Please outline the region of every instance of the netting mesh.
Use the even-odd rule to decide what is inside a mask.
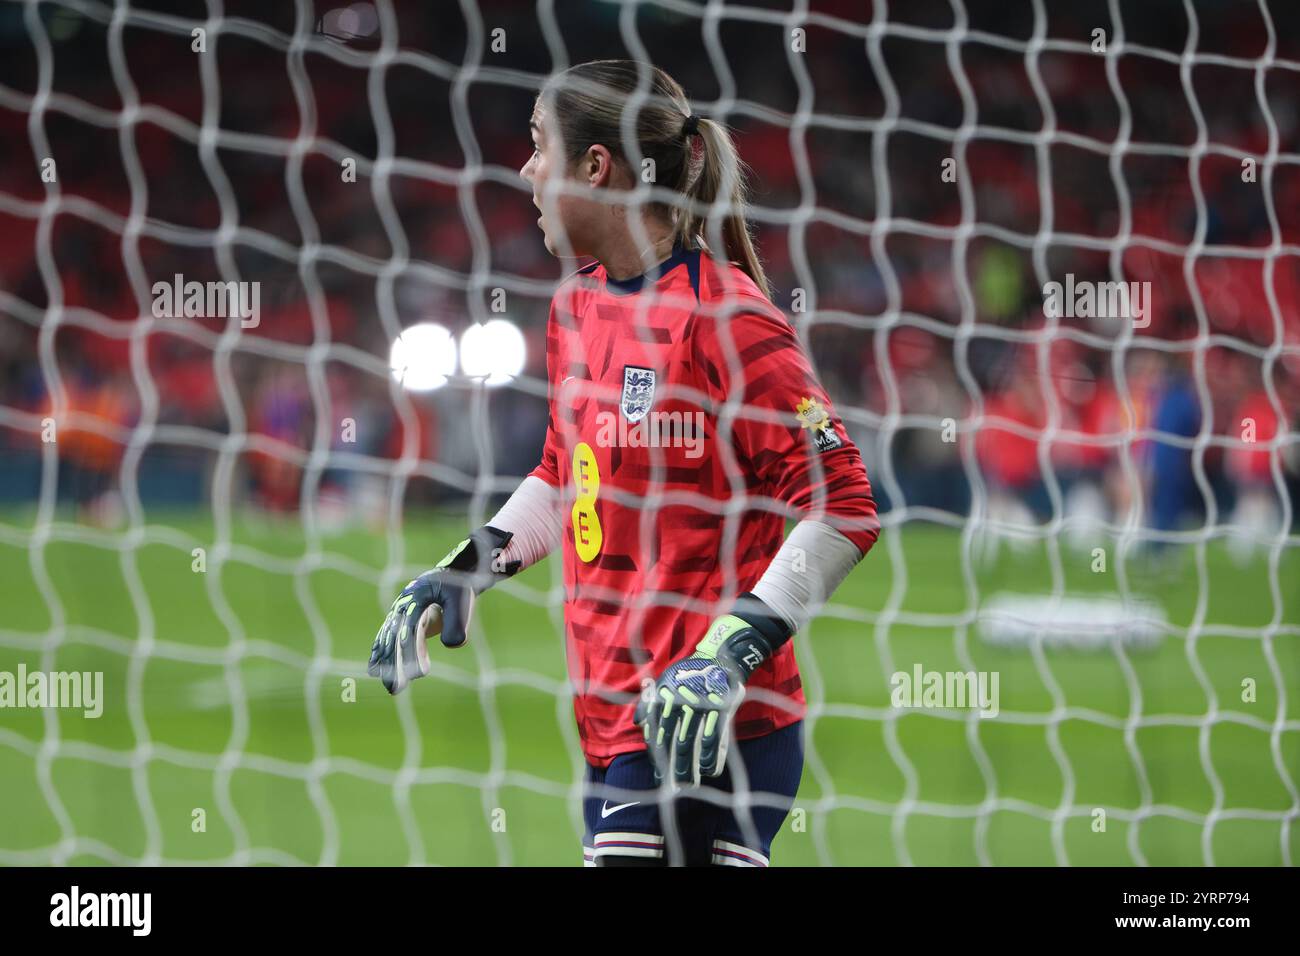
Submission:
[[[6,607],[37,606],[0,623],[4,660],[54,672],[74,645],[120,661],[115,731],[87,736],[54,708],[28,726],[0,721],[0,747],[48,816],[0,840],[0,862],[183,862],[191,807],[210,806],[227,842],[198,856],[233,863],[343,863],[368,825],[396,832],[409,863],[530,861],[520,824],[493,829],[512,793],[561,805],[560,838],[577,845],[581,764],[567,679],[497,638],[508,618],[477,623],[471,664],[434,659],[430,689],[473,709],[480,756],[461,766],[415,693],[395,699],[396,726],[367,714],[352,741],[331,716],[344,677],[363,681],[367,641],[392,595],[452,543],[411,545],[412,506],[449,505],[458,528],[478,525],[537,456],[548,388],[539,363],[497,393],[456,376],[433,404],[392,381],[386,350],[414,317],[487,322],[498,289],[536,349],[557,271],[542,261],[518,177],[529,102],[547,73],[595,52],[659,60],[684,36],[716,96],[693,95],[696,111],[740,128],[739,148],[764,185],[749,212],[787,307],[863,455],[882,505],[882,541],[796,646],[809,697],[806,862],[1001,862],[1008,831],[1059,865],[1096,859],[1086,847],[1099,806],[1125,832],[1113,862],[1221,862],[1249,820],[1248,862],[1295,862],[1299,731],[1293,517],[1295,373],[1300,356],[1300,158],[1294,89],[1300,60],[1280,55],[1295,19],[1277,3],[1098,4],[1065,14],[1038,0],[998,14],[987,4],[799,4],[787,9],[679,2],[508,7],[468,2],[436,14],[389,1],[328,10],[305,1],[246,17],[217,2],[170,14],[127,3],[5,3],[4,42],[15,54],[0,86],[6,141],[30,144],[7,161],[0,211],[13,228],[0,296],[5,328],[0,424],[13,467],[5,492]],[[1094,658],[1060,653],[1048,623],[997,659],[978,641],[1002,590],[1040,595],[1051,615],[1095,566],[1097,547],[1110,561],[1105,591],[1137,607],[1157,565],[1170,595],[1157,658],[1111,633]],[[882,685],[920,660],[1034,684],[989,722],[970,710],[897,708]],[[268,315],[261,326],[157,317],[153,285],[175,273],[264,284]],[[1073,271],[1094,281],[1149,281],[1150,326],[1043,317],[1041,290]],[[287,821],[256,830],[239,780],[250,774],[300,783],[314,838],[278,841]],[[186,709],[229,714],[213,745],[158,731],[174,700],[149,674],[165,662],[211,675],[182,685]],[[217,636],[210,642],[177,630],[157,549],[186,565],[203,549],[202,600],[186,608]],[[75,594],[95,566],[69,568],[68,546],[110,556],[124,627],[103,627]],[[562,634],[560,572],[555,561],[500,590]],[[67,762],[125,771],[130,784],[89,816]],[[1197,421],[1187,429],[1159,418],[1153,367],[1173,369]],[[1160,451],[1187,454],[1173,466],[1201,514],[1162,519]],[[367,597],[344,624],[318,584],[323,573],[358,583]],[[464,788],[482,815],[444,809],[431,830],[423,795],[443,786]],[[536,745],[520,724],[553,710],[551,762],[518,759]],[[277,755],[256,728],[277,707],[301,745]],[[439,849],[446,827],[494,834],[461,860]],[[1236,567],[1253,589],[1249,608],[1223,603],[1221,569]],[[1074,386],[1110,397],[1111,427],[1096,424]],[[252,613],[256,601],[293,605],[296,631]],[[67,62],[93,44],[102,56],[62,90]],[[194,791],[159,783],[160,765],[201,775]],[[277,581],[274,591],[240,591],[236,568]],[[1262,688],[1252,706],[1232,698],[1244,677]],[[1072,495],[1091,486],[1108,505],[1091,512]],[[1242,437],[1241,407],[1272,426]],[[1194,735],[1188,752],[1158,736],[1165,728]],[[346,419],[364,435],[355,448],[338,436]],[[130,837],[115,818],[124,806],[139,817]]]

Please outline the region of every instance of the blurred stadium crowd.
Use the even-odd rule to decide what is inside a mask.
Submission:
[[[953,67],[951,4],[890,5],[890,29],[878,42],[814,19],[794,65],[783,20],[724,16],[717,30],[724,71],[695,16],[645,4],[633,19],[644,53],[676,76],[699,103],[737,98],[725,115],[754,174],[755,230],[781,305],[805,335],[832,397],[862,447],[882,506],[927,506],[965,514],[975,493],[986,493],[990,518],[1041,523],[1055,514],[1174,530],[1208,509],[1271,538],[1300,475],[1296,444],[1269,444],[1297,427],[1300,407],[1300,16],[1294,4],[1269,3],[1278,66],[1255,71],[1270,34],[1256,5],[1198,2],[1193,26],[1180,3],[1122,4],[1127,52],[1112,64],[1089,48],[1099,27],[1112,44],[1119,31],[1104,3],[1050,4],[1045,36],[1076,45],[1025,50],[1035,27],[1031,3],[969,1]],[[373,71],[374,43],[356,39],[336,58],[226,31],[210,41],[217,82],[204,77],[188,33],[130,22],[118,40],[105,23],[47,3],[40,8],[50,45],[52,100],[33,118],[42,61],[21,4],[0,9],[0,289],[0,453],[7,459],[0,500],[32,500],[40,486],[39,421],[53,406],[48,370],[57,366],[70,415],[59,430],[60,494],[87,505],[113,498],[132,431],[141,422],[202,428],[216,441],[154,440],[131,466],[142,498],[205,505],[221,435],[262,436],[241,457],[235,494],[264,508],[293,511],[302,503],[305,454],[324,438],[333,450],[396,460],[407,441],[431,464],[407,490],[408,501],[454,499],[473,487],[486,429],[496,475],[521,475],[535,464],[545,424],[543,335],[550,289],[572,266],[547,257],[516,170],[528,159],[529,75],[549,72],[552,42],[533,2],[483,2],[481,24],[466,25],[456,5],[395,4],[401,48],[421,54]],[[456,332],[485,317],[496,286],[529,341],[528,386],[494,389],[481,409],[469,384],[413,397],[408,415],[383,368],[396,329],[432,319]],[[233,334],[222,320],[153,319],[145,336],[146,282],[219,279],[230,265],[262,286],[261,325]],[[1043,284],[1066,276],[1151,282],[1150,326],[1129,330],[1111,320],[1044,319]],[[556,3],[556,23],[570,62],[633,54],[618,5]],[[384,474],[363,475],[333,459],[320,484],[347,512],[384,499]],[[292,6],[229,2],[225,14],[292,33]],[[340,177],[340,156],[413,160],[379,186],[362,168],[353,184]],[[110,53],[116,44],[143,112],[132,125],[118,120],[127,99]],[[812,2],[817,14],[869,23],[868,2]],[[41,182],[42,137],[57,165],[57,186]],[[176,2],[167,12],[206,20],[204,4]],[[1284,156],[1244,178],[1243,157]],[[505,29],[506,51],[489,54],[487,30]],[[198,141],[204,116],[223,131],[214,144]],[[45,310],[61,300],[64,312],[52,335]],[[240,237],[226,246],[216,231],[238,225]],[[1194,66],[1179,61],[1194,28]],[[42,214],[52,189],[61,197],[55,214]],[[336,425],[355,419],[355,444]],[[940,176],[951,156],[957,182]],[[809,310],[791,310],[800,289]]]

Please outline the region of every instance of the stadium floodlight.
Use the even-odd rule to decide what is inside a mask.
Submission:
[[[393,378],[406,389],[417,392],[433,391],[445,385],[455,370],[457,353],[456,343],[450,331],[438,323],[419,323],[405,329],[392,344],[390,352],[390,368]]]
[[[498,387],[511,381],[523,371],[526,359],[526,344],[522,333],[515,323],[502,319],[495,319],[486,323],[469,326],[461,336],[460,347],[461,371],[468,376],[482,379],[487,387]]]

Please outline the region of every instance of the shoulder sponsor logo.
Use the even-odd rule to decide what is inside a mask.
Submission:
[[[805,397],[794,407],[802,429],[809,429],[814,439],[817,452],[825,452],[842,446],[842,441],[836,431],[826,409],[814,397]]]

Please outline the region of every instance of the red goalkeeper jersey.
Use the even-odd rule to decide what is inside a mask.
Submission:
[[[860,453],[847,436],[789,323],[738,267],[680,248],[650,275],[619,282],[597,263],[568,278],[553,299],[547,335],[550,417],[542,461],[532,474],[560,489],[564,500],[563,564],[567,656],[578,727],[587,759],[598,767],[645,744],[631,718],[644,684],[693,650],[713,617],[730,611],[737,595],[753,588],[783,543],[786,518],[812,517],[834,526],[866,553],[877,536],[876,510]],[[761,736],[801,719],[805,702],[791,642],[751,676],[733,727],[738,739]]]

